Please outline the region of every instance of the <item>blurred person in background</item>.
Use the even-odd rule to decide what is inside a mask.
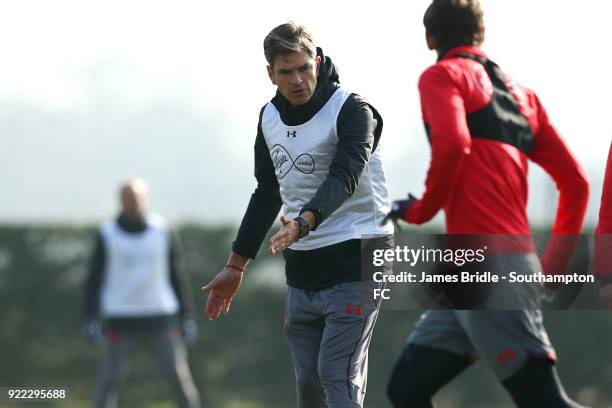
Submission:
[[[85,331],[93,345],[106,345],[105,353],[94,403],[96,408],[117,407],[119,388],[126,374],[129,357],[145,345],[152,358],[156,359],[172,386],[174,397],[180,408],[200,408],[200,399],[189,368],[185,343],[192,344],[197,340],[197,327],[192,317],[193,306],[187,283],[179,264],[176,239],[161,216],[148,212],[148,187],[142,179],[129,179],[120,188],[120,213],[116,218],[103,224],[99,231],[85,286],[84,305],[86,321]]]
[[[611,143],[604,179],[598,225],[596,230],[595,245],[595,272],[599,279],[600,287],[600,296],[602,304],[606,309],[612,312],[612,143]]]
[[[525,271],[530,274],[557,269],[558,248],[550,243],[565,245],[566,241],[552,239],[540,262],[535,251],[526,212],[528,190],[527,177],[528,159],[538,164],[552,177],[560,193],[552,237],[573,237],[581,232],[588,201],[589,184],[586,174],[551,123],[542,104],[534,92],[514,82],[499,69],[480,48],[485,32],[482,11],[478,0],[433,0],[424,16],[428,49],[437,51],[438,61],[424,72],[419,81],[422,113],[431,147],[431,161],[425,184],[426,190],[421,199],[412,198],[395,202],[391,216],[417,225],[427,222],[442,209],[446,212],[446,234],[502,234],[507,237],[515,237],[516,248],[503,247],[492,259],[506,271]],[[543,324],[542,313],[536,308],[517,310],[432,310],[425,312],[414,328],[394,368],[388,386],[388,395],[395,408],[416,408],[433,407],[432,399],[438,390],[466,369],[478,357],[483,358],[519,407],[580,407],[566,395],[555,368],[556,355]],[[538,305],[539,284],[525,285]]]
[[[390,206],[380,152],[380,141],[383,124],[381,115],[363,98],[340,87],[337,68],[321,49],[315,46],[311,34],[301,25],[287,23],[274,28],[263,41],[269,79],[277,88],[276,96],[261,109],[255,145],[255,174],[258,184],[244,216],[226,266],[204,289],[209,291],[205,313],[213,320],[229,312],[231,302],[241,283],[248,262],[255,257],[282,206],[281,227],[269,242],[272,255],[283,253],[286,263],[287,292],[284,330],[290,346],[296,379],[298,408],[362,408],[366,390],[369,344],[380,305],[372,296],[375,283],[370,279],[362,279],[362,253],[368,254],[363,245],[393,247],[393,227],[380,225]]]

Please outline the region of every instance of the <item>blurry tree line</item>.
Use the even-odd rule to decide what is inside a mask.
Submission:
[[[0,226],[0,312],[3,320],[0,326],[0,386],[51,387],[68,388],[71,401],[87,401],[95,389],[100,351],[88,344],[82,333],[82,288],[96,231],[94,227],[73,227]],[[257,260],[253,262],[229,315],[215,322],[207,321],[202,312],[205,297],[198,289],[218,272],[224,264],[235,233],[234,228],[208,228],[186,224],[177,230],[181,239],[184,266],[188,272],[198,313],[196,317],[200,332],[199,341],[190,350],[190,363],[195,380],[208,407],[221,408],[233,407],[286,408],[295,406],[294,380],[289,351],[282,332],[284,292],[283,259],[272,259],[262,250]],[[569,393],[584,404],[600,407],[612,407],[612,314],[597,311],[546,312],[547,327],[560,359],[559,371]],[[370,349],[368,391],[366,406],[374,408],[388,407],[385,392],[386,380],[405,340],[420,311],[383,311],[379,317]],[[443,390],[437,400],[441,407],[501,407],[512,406],[504,391],[482,363],[478,363],[463,376]],[[169,399],[169,390],[152,362],[142,352],[133,361],[124,389],[121,407],[148,407],[156,401]]]

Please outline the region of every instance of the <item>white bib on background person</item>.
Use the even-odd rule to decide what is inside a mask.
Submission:
[[[160,216],[153,214],[147,217],[147,227],[143,232],[131,233],[125,231],[114,221],[109,221],[102,226],[101,231],[106,253],[105,271],[101,295],[101,311],[104,318],[144,317],[158,315],[171,315],[177,313],[179,306],[176,296],[171,286],[169,264],[170,234],[165,222]]]
[[[301,209],[314,195],[327,176],[337,148],[338,140],[336,125],[339,113],[350,94],[340,87],[319,111],[307,122],[301,125],[291,126],[284,124],[277,109],[271,102],[266,105],[261,120],[263,134],[270,153],[280,187],[280,192],[283,202],[282,213],[291,218],[297,217]],[[296,250],[310,250],[330,245],[351,239],[359,239],[374,236],[393,234],[393,226],[389,223],[381,228],[380,223],[390,210],[390,204],[385,177],[380,157],[380,143],[365,168],[357,188],[352,196],[347,200],[320,225],[306,237],[293,244],[290,248]]]

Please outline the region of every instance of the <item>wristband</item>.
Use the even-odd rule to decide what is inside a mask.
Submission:
[[[225,265],[226,268],[230,268],[238,270],[243,273],[246,271],[246,267],[240,267],[236,265],[229,263]]]

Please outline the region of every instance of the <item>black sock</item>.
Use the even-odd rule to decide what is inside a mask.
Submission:
[[[412,344],[408,344],[403,351],[392,372],[387,388],[387,394],[394,408],[433,408],[432,397],[438,390],[469,366],[467,359],[462,356],[440,349]]]
[[[567,396],[558,376],[556,369],[553,362],[549,360],[533,359],[529,359],[526,365],[521,370],[511,377],[501,382],[510,394],[518,408],[533,408],[537,407],[546,408],[581,408],[582,406],[573,401]]]

